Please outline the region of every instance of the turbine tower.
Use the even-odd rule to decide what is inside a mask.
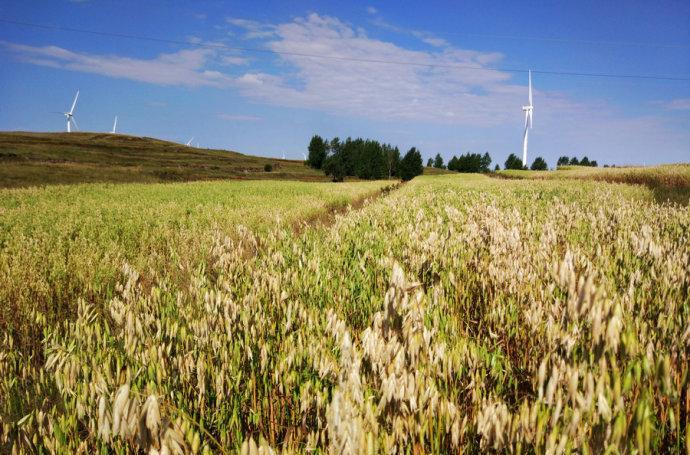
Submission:
[[[522,109],[525,113],[525,125],[523,143],[523,149],[522,162],[523,166],[527,166],[527,160],[528,138],[528,130],[532,128],[533,107],[532,98],[531,69],[528,73],[529,83],[529,103],[527,106],[523,106]]]
[[[114,134],[116,134],[116,131],[118,118],[116,115],[115,118],[113,126],[111,133]]]
[[[73,103],[69,112],[64,112],[63,115],[65,116],[67,123],[67,133],[71,132],[71,125],[74,124],[75,128],[79,128],[74,117],[74,112],[79,94],[79,90],[78,90],[74,99]]]

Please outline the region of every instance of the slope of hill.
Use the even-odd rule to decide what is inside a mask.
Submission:
[[[680,163],[664,165],[643,167],[611,167],[607,168],[572,166],[563,166],[554,171],[504,170],[494,174],[499,177],[525,179],[575,179],[604,181],[614,183],[637,184],[646,186],[653,191],[658,202],[673,201],[687,206],[690,196],[690,164]]]
[[[317,181],[328,181],[327,177],[321,172],[305,166],[302,161],[251,156],[231,151],[196,148],[157,139],[119,134],[95,133],[54,133],[0,132],[0,187],[22,187],[51,184],[64,184],[94,182],[162,182],[223,179],[275,179]],[[273,169],[270,173],[264,170],[265,164],[271,164]]]

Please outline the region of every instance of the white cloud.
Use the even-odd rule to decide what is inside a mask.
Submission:
[[[657,103],[665,108],[671,110],[690,110],[690,98],[679,98],[668,101],[662,102]]]
[[[281,53],[280,58],[296,70],[287,76],[251,70],[235,81],[245,96],[274,104],[317,109],[329,112],[355,115],[387,120],[402,119],[445,123],[496,124],[513,115],[512,107],[521,105],[526,91],[524,87],[509,84],[509,73],[489,70],[487,65],[500,61],[501,54],[479,52],[449,47],[433,52],[406,49],[389,42],[370,38],[335,18],[312,14],[307,17],[274,26],[276,38],[266,41],[267,48]],[[401,65],[373,62],[377,60],[407,62],[429,66]],[[319,59],[295,54],[329,55],[340,59]],[[465,69],[463,65],[478,69]]]
[[[444,47],[450,44],[444,39],[435,37],[431,34],[426,32],[416,31],[412,31],[411,34],[422,41],[432,46],[437,47]]]
[[[220,60],[221,64],[226,65],[246,65],[249,63],[249,59],[244,57],[233,55],[228,55],[220,57]]]
[[[226,22],[231,25],[245,31],[244,38],[247,39],[262,39],[272,37],[275,35],[275,28],[272,24],[267,24],[256,21],[238,18],[227,18]]]
[[[379,17],[368,20],[371,24],[380,29],[404,35],[410,35],[429,45],[436,47],[443,47],[451,45],[447,40],[437,37],[431,33],[418,30],[410,30],[399,27],[384,20]]]
[[[219,119],[227,121],[252,122],[260,121],[262,119],[258,116],[246,115],[238,115],[223,113],[219,113],[218,116]]]
[[[98,74],[116,78],[127,79],[162,85],[179,86],[214,86],[219,87],[227,85],[232,79],[217,71],[205,69],[206,64],[213,58],[216,53],[213,49],[201,49],[183,50],[173,53],[160,55],[151,59],[139,59],[109,55],[98,55],[74,52],[57,46],[49,46],[37,47],[27,45],[4,42],[0,42],[5,47],[16,54],[22,60],[34,64],[76,71]]]
[[[374,15],[378,13],[378,11],[375,7],[371,6],[368,6],[366,9],[367,13]]]

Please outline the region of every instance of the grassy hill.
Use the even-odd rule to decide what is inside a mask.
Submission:
[[[323,172],[307,167],[301,160],[288,160],[247,155],[232,151],[189,147],[182,144],[146,137],[138,137],[119,134],[79,132],[64,133],[0,132],[0,188],[24,187],[55,184],[96,183],[152,183],[222,179],[243,180],[269,179],[274,180],[330,181]],[[424,167],[424,175],[448,174],[452,171]],[[265,164],[271,164],[273,171],[265,172]]]
[[[64,184],[94,182],[141,182],[145,183],[226,179],[276,179],[314,181],[328,181],[327,177],[321,172],[305,166],[302,161],[251,156],[231,151],[193,148],[181,144],[145,137],[137,137],[120,134],[92,133],[52,133],[0,132],[0,187],[21,187],[50,184]],[[266,172],[263,167],[267,164],[272,164],[273,172]]]

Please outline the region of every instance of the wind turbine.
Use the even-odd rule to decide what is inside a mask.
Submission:
[[[74,124],[75,128],[79,129],[75,118],[74,117],[74,111],[77,101],[79,94],[79,89],[76,93],[73,103],[69,112],[64,112],[63,114],[65,117],[67,121],[67,133],[71,132],[71,125]]]
[[[523,143],[523,151],[522,162],[523,166],[527,166],[527,159],[528,137],[528,130],[532,128],[533,109],[532,96],[531,71],[531,69],[528,73],[529,83],[529,103],[527,106],[523,106],[522,109],[525,113],[525,125]]]
[[[193,146],[191,145],[194,138],[193,136],[186,144],[186,146]]]
[[[307,162],[307,157],[305,153],[303,151],[302,154],[305,162],[306,160]]]
[[[116,115],[115,118],[113,126],[111,133],[114,134],[116,134],[116,131],[118,118]]]

